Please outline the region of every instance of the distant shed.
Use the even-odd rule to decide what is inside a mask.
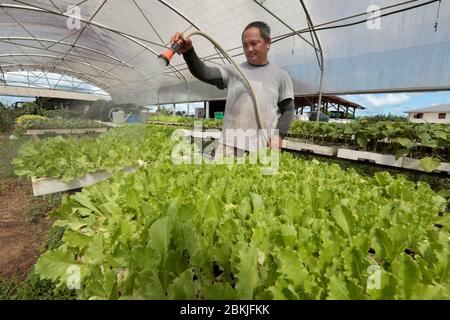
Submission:
[[[444,105],[440,105],[431,107],[412,110],[405,112],[409,114],[410,121],[418,123],[443,123],[450,124],[450,104],[446,104]]]

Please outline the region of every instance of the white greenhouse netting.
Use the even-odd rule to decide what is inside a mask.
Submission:
[[[268,0],[264,1],[236,0],[225,1],[211,0],[89,0],[82,1],[37,0],[33,1],[0,1],[0,58],[1,76],[6,72],[32,71],[74,76],[105,91],[118,103],[134,102],[138,104],[167,103],[225,98],[225,92],[200,82],[192,77],[181,56],[176,56],[161,78],[154,75],[156,57],[168,47],[170,38],[175,32],[200,29],[216,40],[240,62],[244,61],[240,40],[243,28],[251,21],[262,20],[271,25],[273,42],[269,59],[287,71],[293,79],[295,95],[317,94],[319,88],[320,70],[314,44],[318,49],[318,44],[309,29],[305,11],[300,0]],[[352,0],[303,0],[322,49],[324,61],[323,93],[336,94],[450,89],[450,1]],[[196,52],[212,66],[225,63],[217,51],[205,38],[193,37]],[[380,8],[381,20],[365,21],[375,15],[367,10],[374,3]],[[82,18],[79,22],[70,15],[78,14],[73,5],[78,6]]]

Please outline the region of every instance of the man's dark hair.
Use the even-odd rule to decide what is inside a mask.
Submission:
[[[241,37],[242,38],[245,31],[249,29],[254,27],[259,29],[260,33],[260,34],[265,40],[270,41],[271,39],[270,32],[270,28],[265,22],[261,21],[254,21],[247,25],[244,30]]]

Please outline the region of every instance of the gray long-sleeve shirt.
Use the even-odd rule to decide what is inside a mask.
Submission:
[[[294,111],[295,107],[293,97],[292,85],[290,79],[284,71],[272,65],[254,66],[247,63],[243,65],[248,72],[257,74],[257,80],[261,77],[265,81],[263,85],[267,87],[274,87],[270,89],[278,90],[276,104],[278,108],[279,116],[276,126],[279,130],[280,137],[284,137],[290,127],[294,117]],[[228,87],[229,83],[227,82],[233,74],[231,66],[227,66],[220,69],[216,67],[210,67],[201,61],[193,48],[182,55],[185,60],[191,73],[200,80],[215,86],[220,89],[224,89]],[[273,127],[271,122],[273,112],[263,112],[268,119],[267,126]],[[229,118],[233,118],[233,114],[228,112]],[[225,116],[227,123],[227,109]],[[228,126],[233,126],[229,121]],[[280,89],[275,87],[280,85]],[[258,83],[262,81],[256,81]]]

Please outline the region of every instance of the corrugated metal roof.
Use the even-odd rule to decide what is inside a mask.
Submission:
[[[450,104],[444,104],[446,105],[441,105],[425,108],[411,110],[404,113],[433,113],[440,112],[444,113],[450,112]]]

